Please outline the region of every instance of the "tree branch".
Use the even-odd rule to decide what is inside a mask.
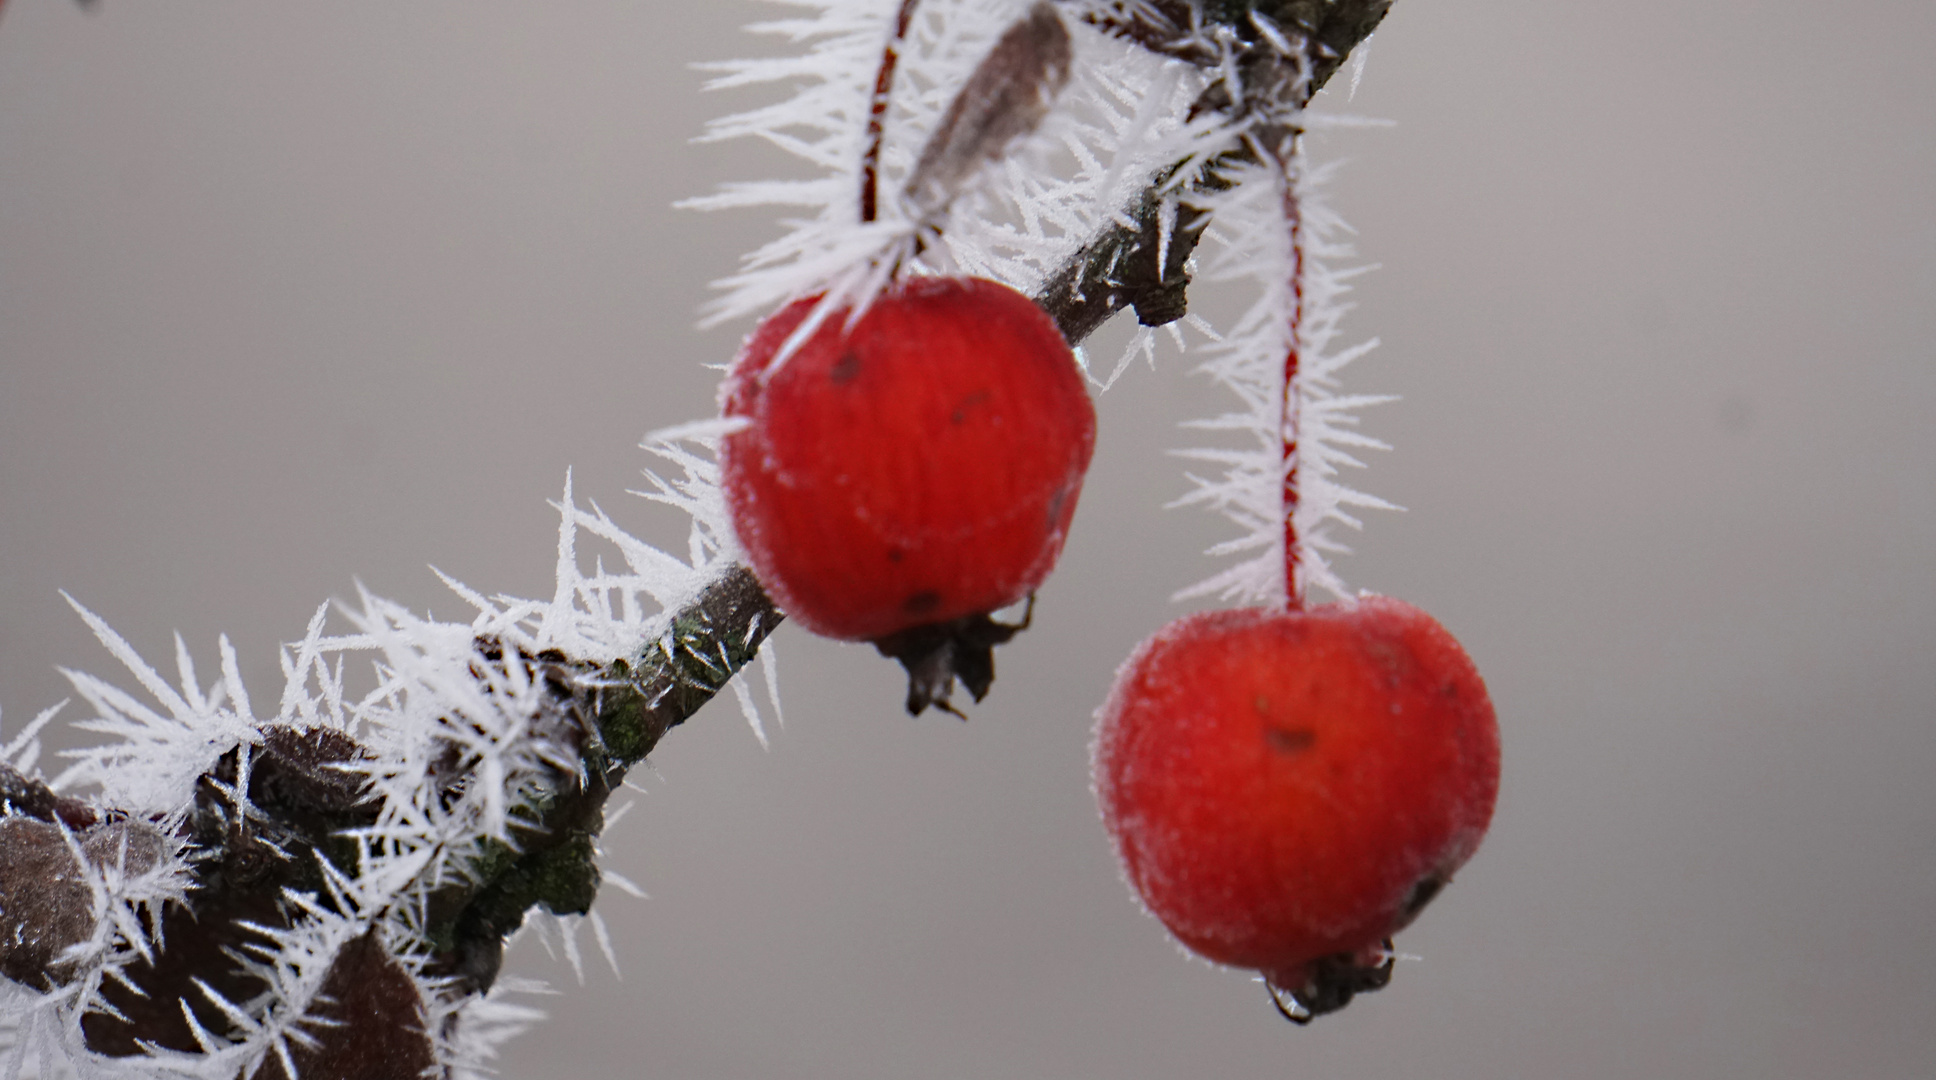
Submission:
[[[1235,38],[1236,74],[1242,88],[1234,95],[1223,79],[1213,83],[1191,110],[1229,113],[1233,121],[1302,109],[1341,67],[1349,52],[1372,34],[1389,10],[1392,0],[1253,0],[1249,6],[1234,0],[1152,0],[1131,14],[1087,13],[1085,21],[1158,53],[1207,67],[1220,62],[1210,40],[1220,31]],[[1239,144],[1188,176],[1183,162],[1159,171],[1123,215],[1086,244],[1046,282],[1035,298],[1075,345],[1124,307],[1133,307],[1142,326],[1162,326],[1187,314],[1187,263],[1209,222],[1209,212],[1177,199],[1178,194],[1212,195],[1229,189],[1222,172],[1230,166],[1258,160],[1249,144]],[[1300,47],[1295,57],[1283,54],[1263,28]],[[1172,208],[1175,216],[1165,245],[1163,218]]]
[[[603,664],[548,651],[528,655],[489,637],[475,641],[477,675],[515,663],[547,690],[533,726],[569,749],[580,767],[548,776],[540,795],[513,813],[514,843],[485,842],[471,859],[469,879],[432,894],[424,930],[433,951],[428,969],[451,978],[454,995],[483,992],[497,976],[504,939],[535,905],[560,915],[588,912],[600,879],[592,855],[607,801],[629,768],[720,691],[784,618],[745,567],[733,566],[672,615],[666,634],[633,656]],[[1127,306],[1145,326],[1163,325],[1187,313],[1188,261],[1210,217],[1186,198],[1226,190],[1225,167],[1257,160],[1260,132],[1295,139],[1284,119],[1303,107],[1382,20],[1392,0],[1148,0],[1083,18],[1146,49],[1223,72],[1192,108],[1226,114],[1237,133],[1229,150],[1194,169],[1181,162],[1158,172],[1122,214],[1051,274],[1036,299],[1075,345]],[[256,927],[286,928],[291,917],[279,900],[285,889],[321,894],[323,861],[354,874],[356,849],[342,834],[375,821],[377,808],[339,766],[365,755],[363,749],[341,732],[271,727],[254,750],[245,793],[237,793],[240,748],[225,754],[207,776],[180,834],[202,851],[188,902],[165,913],[159,930],[167,952],[127,968],[128,981],[103,991],[120,1016],[92,1012],[84,1022],[89,1047],[106,1054],[136,1054],[145,1044],[193,1052],[199,1048],[183,1002],[202,1026],[221,1031],[226,1020],[192,990],[198,981],[234,1001],[247,1000],[262,984],[237,960]],[[0,822],[20,821],[20,851],[56,863],[67,856],[59,828],[81,833],[118,828],[122,816],[55,793],[39,782],[0,765]],[[4,974],[28,983],[57,983],[63,975],[51,951],[10,954]],[[0,892],[20,885],[25,861],[0,865]],[[30,936],[46,927],[23,925],[12,929]],[[245,796],[254,813],[236,813]]]

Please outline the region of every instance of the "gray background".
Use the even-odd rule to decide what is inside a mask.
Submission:
[[[967,723],[899,716],[897,670],[868,651],[780,633],[789,727],[763,753],[728,704],[671,736],[608,857],[653,898],[607,897],[625,980],[599,968],[547,1004],[556,1019],[512,1047],[509,1076],[824,1077],[1924,1077],[1936,1075],[1936,672],[1936,433],[1933,429],[1935,7],[1924,0],[1575,4],[1545,0],[1401,1],[1375,43],[1356,110],[1400,121],[1342,146],[1354,160],[1335,194],[1382,270],[1364,283],[1354,329],[1385,339],[1351,385],[1406,396],[1368,421],[1396,446],[1365,479],[1410,512],[1374,517],[1346,577],[1429,608],[1461,636],[1489,679],[1503,725],[1507,770],[1493,835],[1460,880],[1400,942],[1413,954],[1391,989],[1305,1031],[1278,1022],[1254,983],[1180,957],[1120,885],[1086,785],[1089,714],[1134,641],[1180,610],[1163,598],[1211,568],[1194,552],[1227,531],[1210,517],[1156,509],[1182,490],[1173,422],[1221,404],[1175,365],[1134,372],[1102,401],[1099,455],[1064,559],[1024,643],[1003,651],[996,695]],[[455,616],[426,562],[486,590],[547,591],[561,478],[667,541],[678,523],[629,499],[644,430],[709,413],[712,373],[745,328],[692,329],[704,285],[772,229],[764,218],[684,215],[670,201],[776,167],[760,148],[688,146],[705,118],[759,97],[702,98],[687,63],[760,49],[730,27],[777,9],[734,3],[460,0],[107,0],[89,17],[64,0],[13,0],[0,24],[0,693],[8,732],[66,693],[54,665],[111,666],[57,596],[65,587],[164,664],[178,628],[210,664],[217,632],[232,634],[259,699],[277,684],[273,647],[355,583]],[[527,949],[519,971],[560,973]]]

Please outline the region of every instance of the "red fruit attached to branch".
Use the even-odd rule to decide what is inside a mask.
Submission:
[[[1499,778],[1499,733],[1484,683],[1457,641],[1427,614],[1398,600],[1371,597],[1301,611],[1254,609],[1215,611],[1179,619],[1142,644],[1122,669],[1100,714],[1093,769],[1101,810],[1129,881],[1146,905],[1184,945],[1212,961],[1261,971],[1284,1015],[1300,1022],[1344,1006],[1354,993],[1383,987],[1390,973],[1389,937],[1410,923],[1478,847],[1492,816]]]
[[[1046,577],[1060,552],[1094,444],[1095,415],[1070,349],[1052,321],[1024,295],[995,282],[964,278],[915,278],[890,285],[850,328],[847,310],[831,312],[794,351],[775,362],[787,340],[817,306],[819,297],[799,300],[766,320],[746,342],[722,390],[723,415],[750,422],[721,443],[722,480],[738,538],[756,575],[787,614],[814,632],[842,640],[870,640],[910,668],[910,712],[934,703],[944,707],[956,676],[980,699],[992,680],[992,649],[1017,629],[993,622],[988,615],[1031,594]]]

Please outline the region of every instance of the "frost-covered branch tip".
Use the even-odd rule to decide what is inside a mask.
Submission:
[[[1238,127],[1258,112],[1279,115],[1300,111],[1340,68],[1351,51],[1370,37],[1390,9],[1391,0],[1264,0],[1208,2],[1185,0],[1117,0],[1085,6],[1083,21],[1155,52],[1197,65],[1215,76],[1190,109],[1190,114],[1223,113]],[[1172,162],[1152,174],[1148,184],[1097,234],[1047,277],[1035,297],[1075,344],[1123,308],[1131,306],[1144,326],[1163,326],[1187,314],[1188,264],[1209,222],[1210,212],[1202,203],[1230,190],[1229,170],[1258,162],[1253,142],[1222,148],[1205,160]]]

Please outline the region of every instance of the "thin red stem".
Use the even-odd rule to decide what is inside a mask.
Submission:
[[[1298,503],[1297,453],[1298,445],[1298,397],[1296,386],[1300,360],[1300,335],[1303,312],[1303,252],[1300,209],[1296,191],[1296,155],[1295,150],[1284,160],[1284,181],[1283,210],[1290,241],[1291,305],[1288,348],[1285,355],[1281,427],[1284,476],[1282,492],[1283,538],[1285,553],[1285,603],[1290,611],[1302,610],[1305,605],[1305,589],[1300,573],[1301,553],[1295,519]]]
[[[861,162],[860,218],[861,223],[872,223],[878,217],[878,178],[886,115],[890,106],[890,94],[898,62],[900,49],[910,27],[919,0],[902,0],[892,33],[884,47],[871,100],[866,131],[866,143]]]

